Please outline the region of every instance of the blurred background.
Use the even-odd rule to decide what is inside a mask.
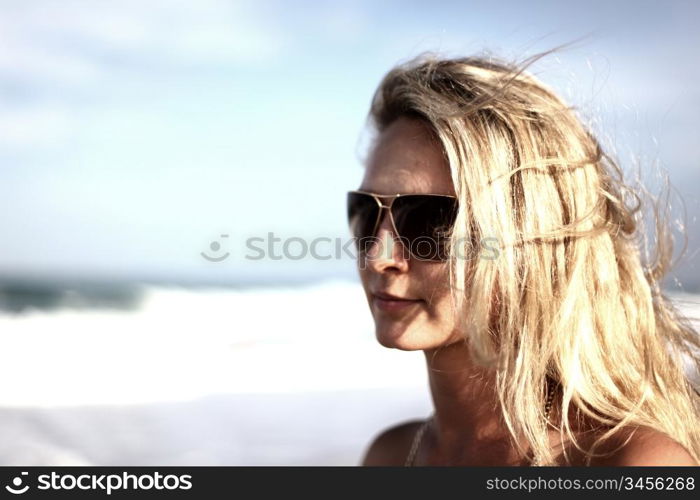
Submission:
[[[366,138],[365,121],[370,99],[382,76],[394,65],[428,50],[450,56],[483,53],[518,60],[568,41],[577,43],[529,68],[573,104],[627,171],[641,170],[653,192],[666,170],[675,189],[670,205],[688,236],[687,252],[665,286],[686,313],[700,316],[700,222],[700,152],[697,148],[700,65],[696,2],[422,2],[142,1],[0,1],[0,313],[0,465],[355,465],[372,437],[389,424],[427,416],[431,408],[422,352],[394,352],[375,343],[373,324],[351,255],[337,247],[347,241],[344,192],[359,186]],[[317,240],[317,259],[303,245]]]

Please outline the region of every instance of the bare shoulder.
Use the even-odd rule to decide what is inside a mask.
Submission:
[[[384,430],[375,436],[370,444],[366,449],[361,466],[402,466],[410,448],[412,441],[417,430],[423,422],[423,420],[413,420],[407,422],[401,423]]]
[[[644,427],[638,427],[631,429],[627,429],[610,443],[611,453],[605,458],[594,460],[592,465],[618,466],[695,466],[699,465],[682,445],[667,435],[655,429]]]

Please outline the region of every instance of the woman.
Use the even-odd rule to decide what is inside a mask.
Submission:
[[[700,410],[698,393],[686,378],[680,356],[700,347],[697,335],[663,295],[658,284],[668,268],[671,246],[667,226],[658,225],[658,260],[646,268],[640,255],[639,203],[633,209],[624,200],[625,191],[640,200],[623,182],[619,168],[573,113],[551,90],[524,70],[547,51],[518,66],[481,57],[442,59],[426,54],[390,70],[374,95],[369,116],[377,132],[359,190],[348,193],[349,222],[358,244],[359,271],[376,327],[377,340],[385,347],[425,352],[434,411],[429,419],[399,424],[379,434],[367,449],[362,465],[698,465],[700,461]]]

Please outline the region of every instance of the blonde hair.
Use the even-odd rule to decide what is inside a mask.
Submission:
[[[558,388],[555,405],[561,409],[560,438],[569,440],[590,462],[599,446],[624,429],[645,426],[662,432],[683,446],[700,464],[700,410],[697,393],[683,371],[683,354],[700,370],[698,334],[660,289],[660,283],[669,268],[674,243],[656,204],[656,260],[645,264],[640,251],[645,248],[640,195],[623,181],[623,172],[568,105],[524,69],[555,49],[535,55],[519,64],[501,61],[489,56],[442,58],[427,52],[390,70],[374,93],[369,118],[379,133],[400,117],[416,117],[429,124],[443,148],[460,205],[451,239],[449,273],[454,302],[462,307],[465,337],[476,363],[496,368],[496,386],[501,414],[522,457],[529,452],[520,443],[524,439],[535,459],[542,464],[555,464],[555,455],[549,447],[543,409],[547,379],[556,381]],[[573,409],[606,430],[589,446],[582,446],[574,434],[568,411]],[[480,241],[487,236],[498,240],[498,258],[464,260],[460,241]],[[636,200],[634,207],[625,200],[626,192]]]

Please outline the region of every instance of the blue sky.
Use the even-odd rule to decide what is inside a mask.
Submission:
[[[383,74],[396,64],[429,49],[448,55],[468,55],[486,50],[506,58],[520,58],[581,37],[579,44],[533,66],[534,72],[580,108],[628,167],[635,153],[648,163],[659,161],[686,200],[692,251],[700,246],[698,225],[700,173],[697,112],[700,107],[700,35],[694,25],[700,10],[694,2],[388,2],[60,1],[0,1],[0,192],[5,210],[1,218],[0,275],[137,277],[227,281],[265,275],[348,275],[354,271],[351,260],[246,261],[245,238],[273,233],[281,238],[326,236],[345,238],[344,193],[360,183],[364,123],[371,95]],[[220,263],[208,262],[199,255],[215,240],[232,255]]]

